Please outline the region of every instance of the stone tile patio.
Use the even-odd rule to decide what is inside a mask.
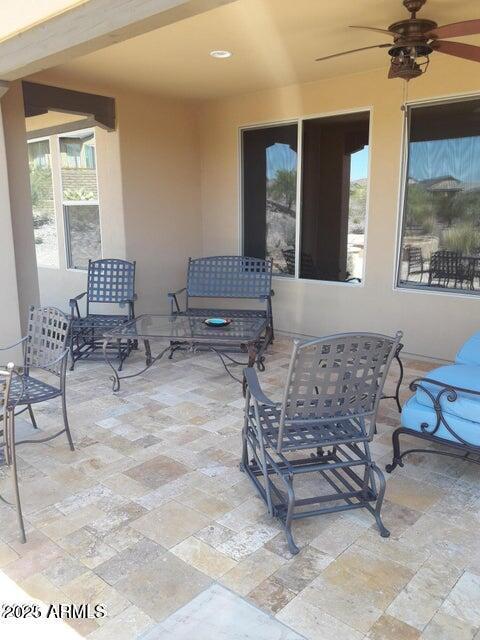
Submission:
[[[243,401],[239,385],[227,378],[215,356],[204,354],[186,357],[178,354],[173,362],[166,360],[141,377],[125,382],[119,395],[112,395],[104,363],[81,362],[67,378],[70,418],[77,449],[71,454],[63,438],[44,445],[28,445],[19,449],[22,498],[27,525],[27,545],[19,544],[15,518],[9,507],[0,503],[0,601],[8,598],[4,585],[11,584],[43,602],[103,603],[108,611],[106,618],[69,621],[74,630],[92,640],[215,638],[269,640],[351,640],[480,639],[480,466],[434,456],[414,455],[388,479],[384,519],[392,534],[388,541],[379,537],[369,513],[337,514],[296,522],[293,529],[302,553],[292,559],[279,525],[267,516],[263,505],[238,467]],[[286,371],[291,344],[287,337],[278,337],[261,378],[266,392],[278,397]],[[382,403],[377,435],[372,448],[381,468],[391,459],[391,433],[399,418],[392,400]],[[37,410],[39,426],[47,432],[59,426],[60,407],[54,402]],[[406,384],[432,365],[406,359]],[[142,364],[141,352],[129,359],[126,372]],[[392,389],[397,372],[393,364],[387,391]],[[27,423],[19,420],[19,430],[31,432]]]

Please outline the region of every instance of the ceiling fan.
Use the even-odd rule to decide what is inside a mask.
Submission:
[[[480,34],[480,19],[471,20],[439,26],[433,20],[417,18],[417,13],[427,0],[403,0],[403,4],[410,13],[410,18],[393,23],[387,29],[359,26],[351,26],[351,28],[368,30],[393,36],[393,43],[388,43],[359,48],[319,58],[315,61],[322,61],[357,52],[377,48],[387,48],[391,59],[388,78],[400,78],[407,81],[421,75],[427,70],[430,54],[436,51],[473,61],[480,62],[480,47],[458,42],[452,42],[442,39],[447,38]]]

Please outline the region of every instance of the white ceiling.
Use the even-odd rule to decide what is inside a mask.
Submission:
[[[53,71],[52,78],[68,75],[69,82],[81,81],[93,85],[133,89],[142,92],[172,95],[195,99],[205,99],[248,92],[376,68],[384,66],[387,74],[388,58],[386,50],[376,50],[358,53],[327,62],[314,63],[315,58],[344,50],[390,41],[381,34],[348,29],[350,24],[386,27],[395,20],[407,18],[408,14],[399,0],[237,0],[236,2],[131,39],[77,59]],[[480,17],[480,0],[429,0],[418,16],[432,19],[441,24]],[[231,59],[221,60],[211,58],[208,53],[213,49],[227,49],[233,52]],[[437,53],[432,56],[432,65],[441,65],[445,55]],[[462,39],[474,44],[480,44],[480,39],[476,36]],[[479,64],[465,61],[476,73],[480,72]]]

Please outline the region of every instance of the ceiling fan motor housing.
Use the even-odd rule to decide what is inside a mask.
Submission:
[[[389,26],[389,31],[395,33],[393,46],[388,50],[393,59],[399,56],[428,57],[433,51],[433,47],[428,43],[431,38],[428,34],[437,27],[437,23],[431,20],[413,18],[396,22]]]

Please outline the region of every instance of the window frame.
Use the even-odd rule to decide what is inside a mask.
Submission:
[[[65,211],[65,205],[82,205],[87,204],[98,207],[99,212],[101,257],[104,258],[104,245],[100,188],[98,174],[97,134],[94,127],[90,126],[80,129],[62,131],[48,135],[35,136],[29,137],[27,132],[27,144],[45,140],[49,142],[51,172],[57,239],[57,252],[58,266],[38,265],[38,269],[50,269],[71,272],[86,271],[87,268],[76,268],[69,265],[71,261],[70,256],[68,220]],[[93,139],[95,143],[95,164],[94,168],[97,188],[97,198],[86,201],[65,200],[63,195],[62,162],[60,144],[60,137],[68,137],[80,132],[90,131],[93,135]]]
[[[420,285],[400,283],[404,220],[405,216],[405,202],[408,173],[410,126],[410,114],[412,109],[475,100],[480,100],[480,92],[468,92],[464,93],[451,94],[425,99],[410,100],[403,103],[402,108],[402,126],[400,160],[400,181],[398,194],[396,238],[394,257],[392,290],[401,294],[424,294],[440,296],[458,296],[463,299],[468,298],[474,299],[480,297],[480,291],[469,291],[465,289],[449,289],[445,287],[428,287]]]
[[[87,127],[83,129],[55,134],[53,137],[56,138],[56,150],[58,154],[58,167],[59,191],[61,195],[61,199],[60,203],[63,227],[63,242],[64,248],[65,270],[73,272],[87,271],[88,267],[83,268],[70,266],[71,264],[70,230],[68,222],[68,217],[65,211],[65,206],[80,205],[88,204],[92,206],[98,206],[99,216],[100,235],[101,259],[104,255],[103,228],[100,201],[100,193],[98,175],[97,139],[95,129],[91,127]],[[95,165],[94,169],[95,173],[97,189],[97,197],[95,200],[81,201],[65,200],[63,193],[62,166],[62,162],[60,140],[61,136],[73,137],[77,131],[91,131],[95,144]]]
[[[238,242],[237,247],[239,254],[243,256],[244,246],[244,196],[243,165],[244,158],[243,151],[243,131],[255,129],[262,129],[285,125],[297,125],[297,188],[295,250],[295,274],[290,277],[273,273],[273,277],[275,281],[303,283],[321,285],[363,288],[366,283],[367,248],[369,229],[369,217],[371,188],[372,138],[374,109],[371,105],[362,107],[296,116],[283,120],[271,120],[245,124],[238,127],[237,149],[238,169],[238,183],[240,187],[238,197]],[[303,121],[359,113],[369,113],[369,132],[368,143],[369,149],[366,197],[365,232],[364,243],[364,258],[362,268],[362,278],[360,283],[353,282],[300,278],[302,200],[301,196],[303,173]]]

